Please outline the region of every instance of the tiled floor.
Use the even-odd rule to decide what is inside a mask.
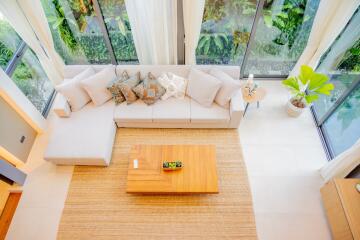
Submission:
[[[313,240],[331,239],[321,202],[319,190],[323,183],[318,170],[327,160],[309,111],[297,119],[288,118],[284,110],[284,105],[288,97],[287,92],[278,82],[272,81],[259,83],[267,89],[268,93],[260,108],[256,110],[256,105],[250,106],[239,130],[253,195],[254,208],[259,239],[264,240],[295,240],[300,239]],[[47,138],[47,135],[38,138],[30,157],[26,170],[29,174],[19,206],[10,228],[7,239],[21,240],[23,239],[50,240],[55,238],[73,168],[56,166],[43,161],[42,156]]]

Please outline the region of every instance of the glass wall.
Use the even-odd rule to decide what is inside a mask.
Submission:
[[[111,61],[113,54],[118,63],[130,62],[137,63],[137,58],[127,14],[124,2],[124,0],[98,0],[100,7],[98,12],[102,12],[101,16],[97,16],[95,9],[97,5],[90,0],[41,0],[49,25],[53,37],[56,50],[64,60],[65,64],[108,64],[113,62]],[[110,40],[111,46],[106,45],[106,40]]]
[[[0,65],[3,70],[5,70],[8,64],[13,57],[15,52],[19,47],[21,43],[22,42],[20,38],[10,25],[2,15],[0,12]]]
[[[0,12],[0,61],[1,67],[9,76],[24,94],[34,105],[40,112],[44,114],[48,108],[49,102],[54,92],[53,84],[49,80],[41,66],[39,61],[36,56],[30,48],[29,49]]]
[[[196,51],[196,60],[197,64],[211,64],[234,65],[241,65],[249,39],[256,11],[257,4],[257,0],[242,1],[230,0],[206,0],[198,45]]]
[[[325,138],[329,145],[331,153],[334,157],[353,145],[360,136],[360,30],[359,26],[360,20],[360,10],[358,9],[342,32],[322,57],[316,70],[326,74],[330,76],[330,81],[335,85],[335,89],[330,96],[323,96],[314,104],[313,108],[316,118],[318,124],[323,131]]]
[[[116,59],[118,63],[126,63],[131,64],[138,63],[135,47],[133,42],[130,24],[127,13],[125,5],[124,0],[98,0],[102,13],[106,26],[113,49]]]
[[[250,72],[259,77],[278,76],[287,76],[297,61],[306,46],[315,15],[319,4],[319,0],[267,0],[263,1],[249,0],[206,0],[200,37],[197,48],[196,55],[198,64],[223,64],[238,65],[242,66],[242,75],[246,77]]]
[[[245,66],[244,76],[246,76],[250,73],[262,76],[287,76],[297,61],[306,46],[311,29],[313,21],[315,15],[319,4],[319,0],[274,0],[265,2],[262,13],[259,21],[256,26],[255,38],[250,47],[250,54]]]

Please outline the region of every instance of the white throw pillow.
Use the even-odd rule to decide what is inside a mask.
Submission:
[[[115,68],[113,65],[109,65],[102,70],[91,77],[81,80],[81,84],[83,87],[87,92],[96,106],[99,106],[103,104],[109,100],[112,96],[110,92],[107,88],[109,82],[116,78]]]
[[[212,104],[216,95],[222,84],[222,82],[216,78],[210,75],[193,68],[190,71],[188,78],[188,84],[186,92],[187,96],[188,95],[202,105],[206,107],[211,107]]]
[[[161,97],[162,100],[166,100],[170,97],[174,97],[180,99],[184,99],[187,83],[187,79],[184,78],[174,74],[170,72],[166,73],[163,73],[158,79],[158,81],[166,90],[165,94]]]
[[[209,73],[211,75],[222,81],[222,85],[217,94],[215,98],[215,102],[219,105],[225,108],[229,108],[229,104],[231,99],[241,87],[240,82],[235,80],[230,76],[222,71],[216,68],[212,68]]]
[[[87,92],[83,89],[81,85],[81,81],[86,78],[90,77],[95,74],[94,68],[90,67],[85,70],[73,78],[65,81],[61,84],[56,86],[55,89],[65,97],[69,104],[71,108],[71,111],[75,111],[74,112],[79,110],[88,103],[91,99]]]

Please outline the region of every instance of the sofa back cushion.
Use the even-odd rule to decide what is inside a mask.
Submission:
[[[79,110],[87,104],[91,99],[87,92],[83,88],[81,84],[81,81],[86,78],[90,77],[95,74],[95,72],[93,68],[88,66],[85,70],[81,72],[77,75],[71,79],[68,79],[59,85],[58,85],[54,88],[65,97],[68,102],[70,106],[72,111],[74,111],[74,112]]]
[[[110,92],[107,88],[108,84],[117,77],[115,73],[115,69],[113,65],[108,65],[107,67],[92,76],[82,80],[81,84],[83,87],[87,92],[96,106],[99,106],[103,104],[109,100],[112,96]]]
[[[186,92],[186,94],[195,100],[202,105],[206,107],[211,107],[216,95],[220,88],[222,84],[222,82],[216,78],[193,67],[190,71],[188,78],[188,84]]]
[[[142,76],[145,76],[150,71],[155,77],[159,77],[163,73],[170,72],[179,76],[186,78],[189,74],[191,68],[195,68],[207,73],[214,67],[216,67],[221,70],[235,79],[239,79],[240,70],[240,66],[225,66],[203,65],[193,65],[195,66],[187,65],[117,65],[116,68],[117,75],[120,76],[123,71],[126,70],[128,71],[129,75],[135,74],[136,72],[140,71]]]
[[[209,74],[213,76],[222,81],[222,85],[215,98],[215,102],[221,106],[225,108],[229,108],[230,99],[232,98],[237,91],[241,88],[239,80],[235,80],[227,74],[219,69],[218,68],[214,68],[210,70]]]

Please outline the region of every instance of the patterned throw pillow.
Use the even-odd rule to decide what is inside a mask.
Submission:
[[[138,97],[136,95],[133,91],[132,88],[133,88],[139,84],[141,80],[140,76],[140,72],[138,72],[138,73],[131,77],[125,81],[120,83],[119,86],[120,89],[126,100],[127,104],[130,104],[136,101]]]
[[[117,105],[125,101],[126,100],[120,89],[120,83],[125,81],[129,79],[130,78],[127,72],[128,71],[123,71],[122,75],[118,78],[113,79],[108,85],[107,88],[110,92],[116,105]]]
[[[146,78],[139,84],[135,87],[134,86],[133,90],[139,98],[143,100],[143,102],[149,105],[153,104],[165,94],[165,90],[157,80],[155,76],[153,76],[149,71],[147,78]]]
[[[187,83],[187,79],[184,78],[180,76],[174,74],[170,72],[166,73],[164,73],[158,78],[158,82],[165,88],[166,92],[161,98],[162,100],[166,100],[167,98],[174,97],[180,99],[184,99],[186,90]]]

